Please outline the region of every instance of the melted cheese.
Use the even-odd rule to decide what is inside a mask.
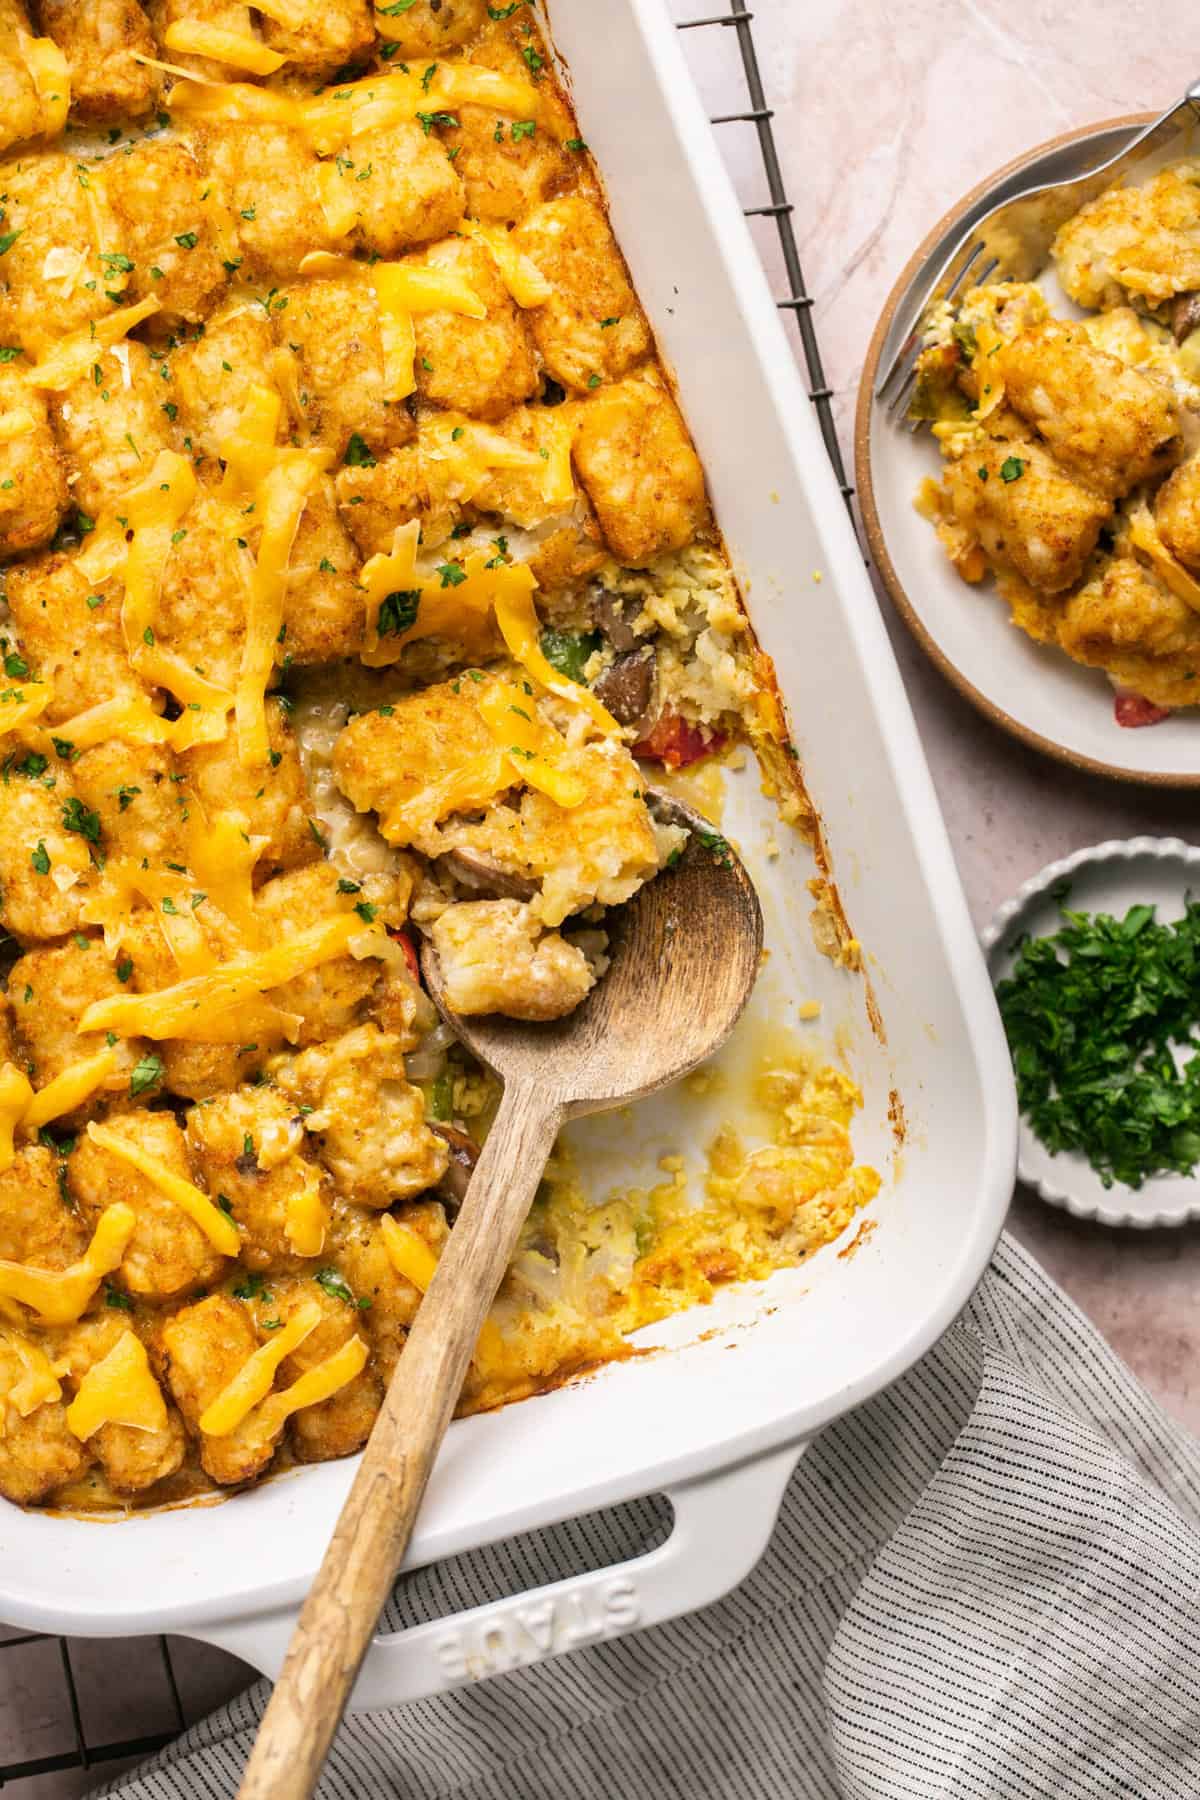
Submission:
[[[506,227],[483,224],[476,220],[465,220],[463,232],[485,245],[491,254],[499,274],[515,304],[524,309],[534,308],[545,303],[553,294],[553,287],[531,259],[516,248]]]
[[[280,1330],[254,1352],[239,1371],[202,1413],[199,1422],[201,1432],[213,1437],[230,1435],[270,1393],[279,1365],[321,1324],[322,1310],[314,1300],[302,1304]]]
[[[10,1062],[0,1063],[0,1173],[11,1167],[15,1159],[14,1134],[33,1098],[33,1089],[25,1073]]]
[[[257,768],[266,765],[270,748],[265,707],[266,688],[273,669],[275,650],[281,629],[289,558],[309,493],[332,460],[332,451],[326,450],[284,450],[254,492],[262,529],[251,585],[244,644],[236,698],[239,759],[244,768]]]
[[[493,560],[480,551],[469,553],[453,567],[462,571],[457,582],[439,571],[429,575],[416,572],[415,563],[420,527],[413,521],[395,530],[392,552],[376,554],[364,565],[360,579],[366,602],[365,643],[361,661],[373,668],[397,662],[405,645],[420,638],[443,637],[460,645],[467,655],[486,655],[496,646],[491,614],[502,596],[531,595],[535,582],[528,568],[522,565],[487,566]],[[380,622],[386,623],[385,601],[400,595],[413,620],[401,633],[380,634]]]
[[[147,696],[136,694],[100,702],[57,727],[56,734],[68,740],[80,751],[115,740],[132,745],[159,745],[173,743],[173,723],[155,712]]]
[[[270,49],[258,39],[246,34],[196,20],[179,20],[169,25],[163,37],[164,47],[172,52],[198,55],[257,75],[270,75],[280,69],[287,60],[285,56]]]
[[[0,690],[0,735],[22,728],[37,719],[44,713],[54,696],[53,686],[48,680]]]
[[[607,734],[619,736],[620,728],[617,722],[587,688],[562,675],[547,661],[540,647],[540,629],[532,598],[532,576],[529,587],[522,593],[512,589],[505,590],[496,600],[496,619],[506,645],[512,655],[541,687],[587,711],[595,723]]]
[[[18,1332],[0,1332],[0,1337],[21,1364],[22,1374],[8,1391],[7,1401],[23,1419],[28,1417],[42,1405],[59,1400],[62,1394],[61,1383],[50,1360],[41,1349]]]
[[[73,385],[93,364],[99,351],[116,345],[137,325],[160,310],[160,303],[152,296],[97,320],[88,329],[60,339],[43,359],[28,372],[26,379],[32,387],[62,391]]]
[[[112,1030],[127,1036],[143,1035],[159,1041],[175,1036],[208,1035],[232,1009],[352,949],[352,939],[367,936],[357,915],[341,913],[304,929],[266,950],[237,956],[210,973],[189,979],[154,993],[108,996],[87,1006],[78,1024],[80,1032]]]
[[[389,1260],[396,1272],[424,1294],[428,1289],[437,1270],[438,1260],[424,1238],[390,1214],[383,1214],[380,1224],[381,1236]]]
[[[556,766],[567,746],[560,733],[537,717],[534,701],[523,690],[501,680],[479,690],[478,709],[486,725],[509,762],[515,779],[539,790],[565,809],[577,807],[587,798],[588,787],[578,776]]]
[[[107,1125],[91,1122],[87,1128],[87,1135],[92,1142],[134,1169],[191,1218],[219,1253],[236,1258],[240,1250],[240,1237],[232,1220],[214,1204],[212,1200],[189,1180],[178,1175],[164,1163]]]
[[[6,1260],[0,1261],[0,1296],[18,1301],[37,1313],[42,1323],[53,1325],[73,1324],[85,1310],[103,1277],[118,1267],[136,1224],[136,1215],[130,1206],[119,1202],[105,1207],[84,1257],[64,1271],[53,1272]]]
[[[167,1429],[168,1415],[162,1392],[150,1369],[146,1348],[131,1330],[126,1330],[108,1353],[85,1372],[65,1417],[69,1430],[84,1442],[103,1426],[113,1424],[148,1432],[161,1432]]]
[[[254,909],[253,872],[259,857],[270,841],[267,837],[247,834],[243,814],[232,811],[221,812],[206,821],[195,808],[189,824],[188,863],[195,877],[212,902],[236,927],[246,943],[257,946],[261,940],[261,926]]]
[[[288,1198],[285,1221],[285,1235],[295,1255],[305,1257],[316,1257],[324,1247],[329,1222],[329,1209],[323,1194],[318,1170],[309,1163],[304,1168],[304,1186],[293,1192]]]
[[[487,307],[469,283],[454,271],[433,265],[381,262],[371,268],[371,278],[382,310],[389,313],[419,313],[446,311],[479,320],[487,318]]]
[[[37,93],[43,134],[49,137],[56,136],[65,129],[69,113],[71,94],[70,64],[58,45],[50,38],[34,38],[19,28],[16,35],[19,53]]]
[[[10,442],[20,437],[29,435],[36,427],[38,421],[29,409],[23,406],[10,409],[0,414],[0,442]]]
[[[271,1394],[261,1403],[254,1417],[255,1427],[269,1438],[274,1438],[293,1413],[330,1398],[357,1376],[365,1366],[369,1356],[368,1345],[356,1334],[337,1351],[303,1374],[284,1392]]]
[[[281,398],[277,390],[255,383],[250,389],[240,418],[234,431],[220,443],[220,455],[226,466],[221,489],[222,497],[230,500],[241,498],[255,489],[271,470],[276,460],[278,431],[282,408]]]
[[[73,1063],[31,1097],[22,1119],[23,1127],[35,1132],[52,1121],[74,1110],[105,1084],[119,1065],[119,1054],[115,1048],[106,1047],[93,1055]]]

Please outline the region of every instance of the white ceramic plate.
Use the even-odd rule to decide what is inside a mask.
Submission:
[[[1104,842],[1049,865],[1024,884],[1014,897],[999,909],[981,937],[994,985],[1012,971],[1018,938],[1051,934],[1060,928],[1059,884],[1068,884],[1071,909],[1122,915],[1135,903],[1155,904],[1159,921],[1168,922],[1183,916],[1185,895],[1200,892],[1200,848],[1173,838],[1137,838]],[[1136,1190],[1118,1183],[1105,1190],[1099,1177],[1082,1156],[1071,1153],[1050,1154],[1022,1118],[1020,1128],[1018,1174],[1040,1197],[1080,1218],[1097,1220],[1105,1225],[1142,1227],[1176,1225],[1200,1218],[1200,1174],[1158,1176]]]
[[[973,190],[935,227],[897,280],[872,340],[861,381],[856,432],[857,483],[870,549],[894,603],[925,650],[962,693],[999,725],[1030,744],[1073,765],[1125,780],[1167,786],[1200,786],[1200,710],[1182,711],[1155,725],[1131,729],[1115,723],[1113,689],[1103,671],[1084,668],[1056,649],[1037,645],[1009,623],[1008,609],[989,582],[972,588],[954,572],[929,523],[914,511],[913,498],[924,476],[939,474],[943,461],[928,430],[912,434],[890,422],[873,398],[880,353],[897,301],[929,246],[995,177]],[[1051,276],[1041,282],[1056,313],[1076,313]],[[1009,168],[1036,160],[1052,146],[1043,143]],[[1119,121],[1087,129],[1089,133],[1131,123]]]

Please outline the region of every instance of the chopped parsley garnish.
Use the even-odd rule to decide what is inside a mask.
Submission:
[[[531,44],[523,47],[521,54],[523,58],[535,79],[537,78],[544,67],[544,60],[535,48]]]
[[[382,16],[393,17],[407,12],[416,4],[416,0],[392,0],[391,4],[384,6],[377,6],[376,11]]]
[[[0,235],[0,256],[6,255],[22,234],[23,230],[19,229]]]
[[[113,1309],[131,1312],[133,1308],[133,1303],[129,1296],[107,1282],[105,1288],[105,1300],[106,1306]]]
[[[128,256],[122,253],[101,253],[100,258],[106,276],[110,278],[116,273],[132,273],[136,265]]]
[[[380,605],[377,622],[377,631],[380,636],[402,636],[411,629],[417,619],[421,598],[421,590],[398,590],[388,594]]]
[[[39,839],[36,847],[31,853],[31,864],[36,873],[43,876],[49,873],[51,865],[51,859],[45,847],[44,840]]]
[[[372,468],[377,466],[377,460],[361,435],[355,431],[350,437],[344,457],[344,462],[346,466]]]
[[[13,651],[6,651],[3,658],[4,673],[11,679],[20,680],[27,678],[30,672],[28,663],[17,653]]]
[[[337,892],[343,894],[351,894],[361,892],[361,884],[355,881],[343,877],[338,879],[337,888]]]
[[[232,1289],[233,1297],[242,1300],[261,1300],[269,1302],[273,1297],[272,1292],[266,1287],[263,1275],[256,1273],[251,1273],[238,1285]]]
[[[1002,464],[999,471],[1001,479],[1006,483],[1010,483],[1021,478],[1025,469],[1025,463],[1022,458],[1015,456],[1008,456]]]
[[[461,121],[453,114],[448,112],[431,112],[417,111],[416,116],[421,123],[426,137],[430,134],[435,125],[458,129]]]
[[[576,137],[565,140],[564,146],[567,150],[575,152],[586,152],[588,147],[585,141],[580,138]]]
[[[715,832],[701,831],[697,833],[699,844],[710,852],[714,862],[723,867],[731,867],[733,860],[729,844],[723,836]]]
[[[0,363],[8,363],[14,360],[23,353],[22,348],[16,345],[0,345]]]
[[[324,851],[328,851],[328,841],[316,821],[310,818],[308,824],[310,834],[318,846]]]
[[[467,580],[466,570],[460,562],[450,561],[437,566],[437,572],[441,578],[441,585],[443,589],[458,586]]]
[[[1076,1150],[1088,1160],[1106,1188],[1117,1181],[1136,1188],[1159,1171],[1190,1172],[1200,1159],[1200,903],[1188,899],[1182,919],[1159,924],[1153,905],[1133,905],[1123,918],[1069,910],[1058,895],[1064,925],[1055,935],[1021,940],[1011,975],[997,985],[997,997],[1009,1040],[1021,1109],[1035,1134],[1052,1154]]]
[[[119,812],[124,813],[131,804],[133,799],[142,792],[140,786],[128,784],[122,784],[115,792],[118,799]]]
[[[368,925],[375,921],[378,910],[376,906],[364,901],[359,901],[356,905],[354,910]]]
[[[600,320],[601,329],[608,329],[617,325],[620,321],[620,316],[610,316]]]
[[[158,1084],[164,1071],[163,1060],[155,1054],[148,1054],[140,1059],[132,1070],[129,1089],[131,1098],[136,1098]]]
[[[510,4],[499,6],[488,5],[488,18],[494,22],[499,22],[512,16],[526,0],[511,0]]]
[[[330,1297],[340,1299],[350,1304],[355,1304],[355,1297],[352,1291],[341,1275],[330,1266],[316,1272],[313,1278]]]
[[[989,471],[986,466],[980,465],[977,471],[978,479],[985,484],[989,478]]]
[[[64,802],[62,809],[62,825],[65,830],[82,836],[91,843],[96,844],[100,842],[101,824],[98,813],[84,805],[80,799],[74,797]]]
[[[118,981],[123,984],[127,982],[133,971],[133,964],[131,959],[125,957],[117,962],[115,971]]]
[[[536,131],[536,122],[532,120],[524,120],[522,121],[514,121],[511,127],[510,137],[514,142],[533,137]]]
[[[198,234],[194,231],[188,231],[183,233],[175,235],[175,242],[182,248],[188,250],[195,248],[198,242]]]
[[[48,759],[39,752],[30,751],[22,760],[15,765],[16,772],[35,779],[43,774],[48,766]]]

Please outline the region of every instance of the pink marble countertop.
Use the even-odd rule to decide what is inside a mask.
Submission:
[[[848,461],[850,417],[864,348],[892,280],[925,230],[961,192],[1030,143],[1070,127],[1174,99],[1193,70],[1168,68],[1171,34],[1148,32],[1146,9],[1093,0],[1082,32],[1077,18],[1042,0],[1012,10],[989,0],[895,0],[867,7],[858,0],[757,0],[754,29],[808,281]],[[981,923],[1023,879],[1053,857],[1106,837],[1149,831],[1198,838],[1194,802],[1077,776],[1023,749],[977,717],[934,672],[899,627],[893,637],[922,731],[974,916]],[[159,1639],[20,1642],[0,1651],[0,1766],[22,1763],[47,1771],[5,1785],[14,1800],[69,1800],[123,1763],[53,1772],[72,1757],[76,1740],[63,1656],[71,1656],[84,1736],[97,1746],[175,1730],[244,1685],[253,1672],[205,1646],[171,1639],[173,1669],[165,1674]],[[1200,1380],[1192,1392],[1200,1282],[1200,1229],[1134,1234],[1090,1229],[1018,1192],[1010,1224],[1175,1416],[1200,1429]],[[745,104],[734,32],[714,28],[686,34],[689,57],[712,114],[740,110]],[[752,126],[722,126],[722,145],[747,207],[767,199]],[[755,236],[780,293],[785,291],[772,226],[758,220]],[[664,0],[677,20],[718,13],[713,0]]]

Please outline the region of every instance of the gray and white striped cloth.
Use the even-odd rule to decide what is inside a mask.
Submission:
[[[392,1796],[423,1800],[851,1800],[1183,1799],[1200,1793],[1200,1447],[1170,1423],[1059,1290],[1011,1240],[1005,1240],[964,1316],[905,1380],[834,1427],[799,1461],[768,1554],[741,1587],[719,1603],[679,1621],[422,1703],[345,1722],[318,1792],[321,1800]],[[423,1618],[638,1553],[667,1530],[662,1504],[649,1499],[420,1572],[403,1585],[404,1619]],[[134,1800],[232,1796],[268,1690],[261,1683],[107,1792]]]

